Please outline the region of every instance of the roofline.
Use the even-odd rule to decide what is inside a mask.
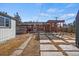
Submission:
[[[54,22],[53,21],[61,22],[65,22],[65,20],[48,20],[47,23],[50,21]]]
[[[14,17],[10,16],[7,14],[1,13],[0,11],[0,15],[3,16],[8,17],[14,20],[16,20]]]

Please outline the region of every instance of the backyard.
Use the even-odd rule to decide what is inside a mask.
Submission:
[[[75,45],[75,34],[71,33],[65,33],[64,36],[61,32],[61,35],[56,33],[47,33],[43,32],[45,33],[38,33],[40,34],[36,33],[30,33],[17,35],[16,38],[14,38],[5,42],[0,44],[0,55],[12,55],[27,56],[41,56],[39,55],[44,56],[69,56],[67,55],[71,56],[75,55],[78,56],[79,54],[79,50]],[[23,43],[26,41],[28,43]],[[30,39],[29,41],[29,37],[31,37]],[[26,46],[21,45],[23,44]],[[17,53],[18,50],[19,53]]]

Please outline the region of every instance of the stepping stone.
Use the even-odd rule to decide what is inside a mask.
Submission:
[[[70,43],[75,43],[75,40],[65,40]]]
[[[57,49],[54,45],[46,44],[40,44],[40,50],[57,50]]]
[[[11,55],[12,56],[19,56],[23,51],[25,47],[27,47],[28,44],[32,38],[32,35],[29,35],[31,36],[27,39],[29,40],[27,40],[23,43],[19,46],[21,47],[16,48],[18,49],[14,51]]]
[[[54,38],[52,35],[48,35],[51,39]]]
[[[16,50],[16,52],[15,52],[10,56],[18,56],[24,51],[22,50]]]
[[[64,40],[65,38],[65,40],[70,38],[63,37]]]
[[[48,38],[40,38],[40,40],[48,40]]]
[[[60,38],[62,38],[62,36],[57,36]]]
[[[77,38],[72,38],[74,40]]]
[[[53,42],[60,43],[66,43],[62,40],[52,40]]]
[[[49,36],[47,37],[53,38],[53,36]]]
[[[40,40],[40,43],[51,43],[51,41],[49,40]]]
[[[64,39],[70,39],[68,37],[64,35],[64,36],[61,37]]]
[[[56,35],[56,37],[63,38],[62,36],[58,35]]]
[[[79,56],[79,52],[65,52],[70,56]]]
[[[44,36],[40,36],[40,39],[48,39],[45,35]]]
[[[41,56],[63,56],[62,52],[41,52]]]
[[[60,47],[64,50],[78,50],[79,52],[79,49],[76,47],[72,45],[59,45],[59,47]]]
[[[74,40],[77,38],[73,37],[67,36],[70,38]]]
[[[59,37],[59,35],[55,35],[58,37]]]

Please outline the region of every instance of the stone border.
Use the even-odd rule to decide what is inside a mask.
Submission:
[[[9,56],[19,56],[23,51],[25,47],[27,47],[28,44],[32,38],[32,35],[30,35],[30,37],[18,48]]]

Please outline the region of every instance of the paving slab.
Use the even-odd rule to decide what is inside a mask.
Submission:
[[[70,38],[62,37],[66,40]]]
[[[52,40],[53,42],[60,43],[66,43],[62,40]]]
[[[51,43],[51,41],[49,40],[40,40],[40,43]]]
[[[65,35],[63,35],[62,38],[65,39],[70,39]]]
[[[40,44],[40,50],[57,50],[57,49],[54,45],[46,44]]]
[[[76,46],[70,45],[59,45],[59,47],[60,47],[64,50],[78,50],[79,52],[79,50]]]
[[[56,37],[63,38],[61,35],[56,35]]]
[[[75,37],[71,37],[67,35],[63,36],[74,40],[77,39]]]
[[[39,38],[42,40],[48,40],[48,38]]]
[[[39,33],[42,34],[46,34],[44,33]]]
[[[72,38],[74,40],[77,38]]]
[[[70,37],[68,38],[75,39],[74,37],[67,36]]]
[[[63,56],[62,52],[41,52],[41,56]]]
[[[14,52],[13,53],[11,56],[18,56],[24,51],[22,50],[17,50]]]
[[[52,35],[48,35],[51,39],[54,38]]]
[[[79,52],[65,52],[70,56],[79,56]]]
[[[24,49],[28,44],[32,38],[32,35],[30,35],[30,37],[19,47],[10,55],[12,56],[16,56],[20,55],[23,51]]]
[[[40,39],[49,39],[44,35],[40,35]]]
[[[75,40],[65,40],[70,43],[75,43]]]

